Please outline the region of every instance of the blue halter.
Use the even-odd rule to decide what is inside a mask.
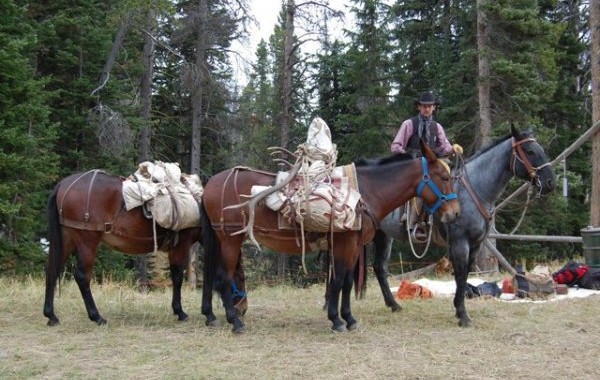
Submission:
[[[457,194],[454,192],[447,194],[443,194],[436,185],[431,179],[428,172],[428,166],[427,161],[425,157],[421,157],[423,169],[423,178],[420,183],[417,189],[417,196],[422,198],[422,193],[425,186],[429,187],[437,197],[437,201],[434,205],[430,207],[423,201],[423,205],[427,213],[434,214],[441,206],[443,202],[455,199],[457,198]]]

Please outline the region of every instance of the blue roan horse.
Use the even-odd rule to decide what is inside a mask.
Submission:
[[[464,166],[454,173],[455,178],[454,185],[460,203],[461,213],[455,222],[438,229],[439,233],[448,242],[450,259],[453,266],[456,285],[456,292],[454,300],[459,326],[470,326],[472,321],[466,310],[464,301],[468,272],[489,232],[491,219],[496,201],[505,189],[510,179],[514,176],[526,181],[531,181],[538,189],[541,195],[551,192],[555,185],[555,176],[543,149],[532,136],[530,132],[519,133],[513,126],[510,135],[482,150],[468,160]],[[404,239],[405,229],[401,228],[400,213],[395,212],[388,215],[382,222],[374,238],[375,251],[374,270],[380,285],[386,305],[394,311],[398,311],[402,308],[395,300],[390,290],[387,278],[388,261],[390,256],[392,239]]]

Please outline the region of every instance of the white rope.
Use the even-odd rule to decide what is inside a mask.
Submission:
[[[428,232],[428,237],[426,246],[423,252],[420,254],[417,253],[411,236],[410,226],[411,228],[410,218],[411,214],[410,209],[410,201],[408,201],[405,206],[406,212],[407,217],[405,222],[408,236],[409,243],[411,250],[413,254],[417,259],[421,259],[425,256],[428,251],[431,241],[433,227],[431,221],[431,216],[429,216],[427,224],[429,225]]]
[[[156,254],[158,250],[157,239],[156,225],[156,221],[153,214],[152,218],[153,224],[152,222],[153,228],[153,233],[154,249],[154,253]]]

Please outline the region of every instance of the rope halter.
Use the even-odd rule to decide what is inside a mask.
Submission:
[[[433,214],[441,207],[444,202],[452,200],[457,198],[457,194],[454,192],[447,194],[443,194],[429,176],[427,159],[425,157],[421,157],[421,159],[423,170],[423,177],[417,189],[417,196],[423,199],[423,206],[427,213]],[[426,186],[430,188],[433,193],[437,196],[437,201],[431,206],[427,205],[425,201],[422,196],[423,190]],[[446,168],[449,172],[449,169],[446,164]]]

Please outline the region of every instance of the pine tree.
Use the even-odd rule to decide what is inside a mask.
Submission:
[[[271,58],[268,53],[266,41],[261,40],[256,50],[256,62],[252,67],[253,71],[250,75],[249,82],[244,89],[240,101],[239,112],[245,126],[240,132],[240,140],[235,151],[238,152],[239,161],[251,167],[260,168],[264,170],[277,170],[267,152],[267,147],[278,146],[280,141],[273,115],[276,114],[273,92],[272,74],[273,70]]]
[[[341,94],[338,106],[346,110],[345,114],[339,115],[333,126],[333,134],[339,151],[338,160],[342,163],[350,162],[360,157],[371,157],[387,154],[392,137],[389,108],[392,85],[390,74],[391,64],[389,60],[391,47],[388,38],[389,32],[386,28],[388,11],[383,1],[376,0],[367,0],[363,1],[354,1],[355,5],[352,9],[356,21],[356,32],[349,34],[350,42],[344,58],[346,65],[341,76]]]
[[[51,105],[50,120],[59,124],[59,139],[61,144],[55,148],[61,159],[61,176],[77,171],[100,167],[116,173],[128,172],[135,161],[135,148],[130,131],[137,122],[130,117],[140,115],[134,101],[138,87],[141,64],[139,46],[125,45],[117,59],[118,70],[112,70],[106,86],[94,93],[111,47],[114,36],[122,20],[120,2],[88,0],[74,4],[58,0],[53,2],[37,1],[30,2],[30,16],[35,23],[39,38],[36,70],[41,74],[50,78],[46,89],[55,92]],[[103,150],[102,137],[106,121],[114,127],[116,135],[107,137],[104,141],[121,143],[117,152]]]
[[[36,77],[32,64],[36,40],[35,32],[28,20],[23,8],[17,6],[13,0],[0,3],[0,12],[3,16],[0,25],[0,234],[0,272],[6,273],[31,271],[33,269],[41,269],[41,246],[38,241],[44,236],[45,220],[44,207],[47,195],[47,189],[57,176],[57,155],[51,150],[56,138],[56,125],[49,122],[48,117],[50,111],[47,105],[49,94],[44,91],[45,79]]]

